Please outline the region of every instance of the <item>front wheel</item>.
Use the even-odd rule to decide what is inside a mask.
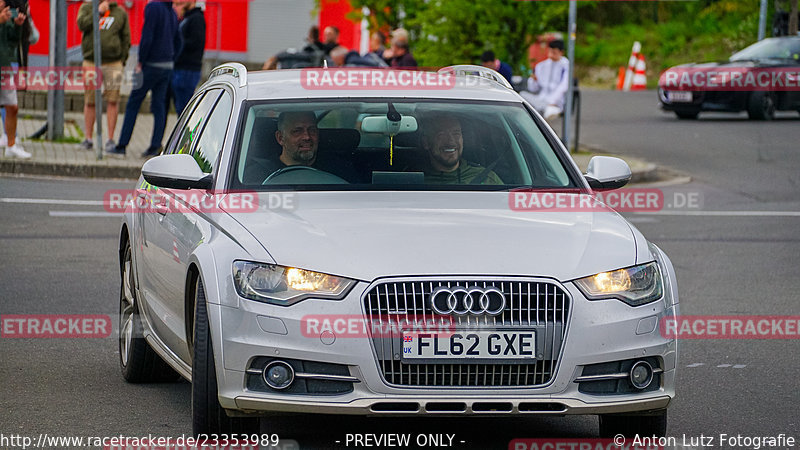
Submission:
[[[764,91],[751,92],[748,102],[748,115],[751,120],[773,120],[775,113],[775,100],[772,93]]]
[[[195,286],[195,306],[194,321],[192,379],[192,402],[193,432],[195,436],[203,434],[207,435],[218,434],[245,434],[249,435],[259,433],[259,418],[230,418],[220,404],[218,397],[218,387],[216,375],[216,365],[208,319],[206,299],[202,281],[198,276]]]
[[[617,435],[622,435],[628,438],[632,438],[638,434],[640,436],[648,436],[665,437],[667,426],[667,409],[650,413],[635,415],[615,415],[611,414],[599,416],[599,425],[600,437],[605,438],[612,438]]]
[[[699,115],[699,111],[675,111],[676,116],[680,119],[685,120],[692,120],[697,119],[698,115]]]

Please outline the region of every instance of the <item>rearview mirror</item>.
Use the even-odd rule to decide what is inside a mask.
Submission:
[[[169,154],[154,157],[145,162],[142,168],[142,175],[147,182],[158,187],[174,189],[211,189],[213,180],[212,175],[204,173],[191,155],[185,154]]]
[[[401,133],[410,133],[417,130],[417,122],[415,118],[410,116],[402,116],[400,121],[391,121],[385,116],[367,116],[362,119],[361,128],[361,132],[372,133],[378,133],[390,136],[394,136]]]
[[[596,156],[591,158],[589,163],[587,172],[584,176],[592,189],[597,189],[608,190],[621,188],[627,184],[631,178],[631,172],[630,168],[626,162],[620,158],[604,156]]]

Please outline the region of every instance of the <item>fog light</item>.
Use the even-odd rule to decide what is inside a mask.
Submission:
[[[295,374],[293,368],[287,363],[283,361],[272,361],[264,368],[263,377],[268,386],[274,389],[281,390],[289,387],[293,383]]]
[[[630,380],[632,385],[636,388],[642,390],[647,388],[651,383],[653,379],[653,370],[651,365],[645,361],[638,361],[631,367],[630,374]]]

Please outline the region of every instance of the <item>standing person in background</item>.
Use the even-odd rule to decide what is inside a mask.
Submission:
[[[180,115],[190,100],[200,79],[206,38],[206,24],[202,9],[196,6],[195,0],[177,0],[174,7],[179,11],[179,15],[182,19],[179,24],[179,28],[182,39],[182,46],[176,57],[172,81],[172,89],[175,101],[176,114]]]
[[[0,68],[7,68],[19,63],[19,51],[22,26],[27,16],[17,8],[12,8],[7,5],[4,0],[0,0]],[[13,78],[13,74],[7,73],[2,73],[2,86],[0,90],[0,106],[4,106],[6,110],[5,128],[7,139],[6,149],[4,153],[6,157],[13,156],[23,158],[30,158],[31,154],[25,151],[16,141],[17,114],[18,110],[16,85]]]
[[[314,25],[310,27],[306,41],[307,45],[303,49],[304,52],[315,52],[324,51],[322,42],[320,42],[319,37],[319,27]]]
[[[181,47],[181,39],[176,14],[170,0],[151,0],[145,8],[144,19],[139,48],[138,62],[135,71],[134,82],[135,86],[130,95],[126,108],[122,130],[117,146],[107,153],[114,155],[124,156],[132,135],[139,109],[148,91],[152,91],[151,100],[151,110],[154,119],[153,132],[150,145],[141,156],[145,158],[159,154],[166,124],[166,93],[171,81],[175,58]]]
[[[103,87],[103,98],[107,104],[108,140],[105,145],[105,151],[113,150],[116,145],[113,139],[115,133],[118,114],[118,106],[120,98],[120,88],[123,76],[123,68],[129,54],[131,39],[128,17],[126,11],[117,5],[115,0],[106,0],[99,3],[101,55],[101,68]],[[79,9],[77,20],[78,28],[83,34],[81,45],[84,72],[94,71],[94,42],[93,7],[91,1],[86,1]],[[90,151],[93,147],[92,139],[96,120],[95,94],[96,85],[87,82],[85,87],[84,100],[85,139],[80,145]]]
[[[27,0],[6,0],[6,5],[11,11],[15,9],[24,14],[26,18],[21,26],[20,32],[18,58],[19,57],[18,63],[11,62],[12,70],[16,73],[27,70],[29,49],[30,45],[35,44],[39,39],[39,33],[34,24],[33,19],[30,14],[30,8]],[[4,130],[6,111],[4,107],[0,106],[0,114],[3,124],[0,128],[0,147],[6,147],[8,143]],[[21,85],[16,86],[17,91],[25,90],[27,86]]]
[[[501,74],[509,83],[512,83],[511,79],[512,77],[512,69],[510,65],[497,59],[493,51],[489,50],[484,52],[481,56],[481,65],[494,70]]]
[[[417,68],[417,63],[410,51],[408,41],[399,39],[393,39],[391,46],[392,57],[389,64],[393,68]]]
[[[565,97],[569,84],[569,60],[563,56],[564,48],[564,40],[555,39],[548,44],[548,59],[542,61],[535,66],[534,72],[528,80],[528,91],[521,91],[520,95],[524,98],[547,119],[557,116],[563,111]]]
[[[324,34],[323,50],[326,56],[329,55],[330,51],[339,46],[339,37],[340,33],[339,29],[335,26],[328,26],[324,29],[323,36]]]
[[[385,48],[386,37],[382,31],[376,31],[371,34],[369,42],[369,53],[374,54],[382,58]]]

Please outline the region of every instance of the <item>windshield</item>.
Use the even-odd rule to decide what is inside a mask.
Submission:
[[[800,39],[791,39],[769,38],[758,42],[731,56],[731,61],[742,60],[775,59],[791,59],[796,61],[800,60]]]
[[[390,189],[437,190],[503,190],[515,187],[552,188],[577,187],[566,168],[527,110],[519,103],[394,99],[357,100],[337,99],[328,101],[283,103],[265,102],[247,102],[243,128],[234,160],[232,188],[263,189],[287,188],[297,190]]]

